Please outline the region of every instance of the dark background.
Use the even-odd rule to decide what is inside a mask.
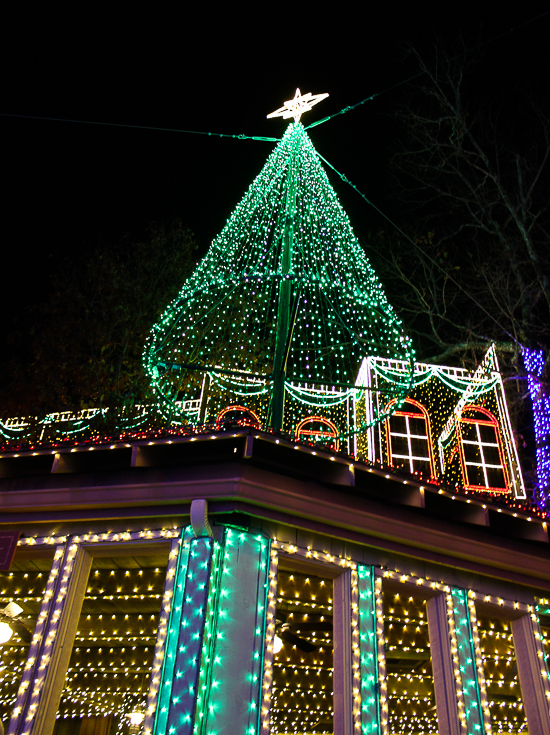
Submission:
[[[483,44],[474,98],[504,99],[520,86],[547,85],[550,14],[528,22],[548,9],[546,4],[517,5],[507,10],[499,2],[471,12],[461,3],[336,4],[327,14],[316,4],[300,10],[291,5],[217,6],[174,12],[168,5],[135,3],[100,13],[91,5],[73,4],[73,10],[61,12],[53,6],[18,5],[15,13],[4,15],[1,33],[1,112],[7,114],[252,135],[281,136],[287,122],[265,119],[300,87],[303,92],[328,92],[331,96],[303,118],[305,125],[375,93],[383,93],[373,101],[309,131],[315,147],[373,201],[403,225],[404,214],[392,191],[388,162],[400,130],[391,115],[407,91],[407,83],[385,91],[418,71],[403,47],[408,42],[425,52],[440,38],[450,43],[462,34],[470,45]],[[48,298],[49,274],[84,248],[92,251],[99,241],[116,243],[125,232],[138,237],[150,220],[167,221],[178,215],[195,233],[203,253],[273,149],[274,143],[216,138],[190,134],[0,116],[2,151],[0,166],[2,214],[1,237],[4,335],[14,328],[14,317],[28,304]],[[330,172],[329,176],[361,240],[385,223],[358,195]]]

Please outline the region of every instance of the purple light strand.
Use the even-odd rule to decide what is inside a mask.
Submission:
[[[541,380],[545,363],[543,351],[522,347],[523,362],[527,372],[528,388],[532,403],[535,430],[538,484],[537,489],[537,502],[543,510],[550,510],[550,397],[545,394]]]

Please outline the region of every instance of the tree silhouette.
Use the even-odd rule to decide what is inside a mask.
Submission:
[[[464,46],[455,50],[436,48],[431,59],[413,52],[422,73],[397,116],[401,124],[400,147],[394,158],[401,198],[414,207],[414,223],[408,239],[381,233],[370,242],[380,256],[377,265],[395,306],[411,334],[416,336],[422,359],[433,362],[459,362],[467,367],[477,364],[490,343],[495,343],[508,383],[513,383],[519,414],[527,396],[527,377],[534,378],[536,385],[531,391],[536,427],[539,499],[546,506],[550,467],[549,426],[540,413],[547,388],[550,354],[550,121],[548,100],[522,90],[510,90],[507,98],[493,105],[481,97],[488,85],[479,86],[479,68]],[[536,376],[528,361],[531,354],[539,357]]]

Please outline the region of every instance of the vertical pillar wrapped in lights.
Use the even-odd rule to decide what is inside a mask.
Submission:
[[[144,735],[151,735],[161,688],[162,674],[164,668],[166,643],[169,633],[173,634],[171,623],[177,606],[173,604],[174,590],[178,590],[178,571],[183,566],[181,553],[184,542],[183,535],[181,539],[174,538],[171,544],[163,597],[153,661],[153,665],[147,699],[146,713],[143,728]],[[185,556],[185,565],[187,564],[188,552]]]
[[[360,685],[361,699],[361,732],[365,735],[380,735],[380,709],[378,671],[378,650],[375,585],[376,580],[373,567],[358,565],[359,611],[360,651],[360,671],[361,681]]]
[[[547,700],[550,706],[550,675],[548,655],[545,652],[543,642],[543,637],[540,626],[540,619],[538,615],[541,611],[541,607],[538,603],[535,608],[536,612],[531,614],[533,626],[537,656],[540,662],[541,676],[546,693]]]
[[[270,731],[270,721],[271,699],[273,680],[273,673],[274,643],[276,627],[276,616],[278,573],[278,564],[279,558],[277,549],[272,546],[270,554],[269,578],[267,602],[265,644],[263,683],[261,706],[261,722],[260,735],[269,735]]]
[[[492,731],[491,718],[487,693],[480,640],[477,624],[477,616],[475,604],[476,593],[473,591],[468,592],[468,613],[472,636],[472,640],[475,660],[481,707],[483,719],[484,731],[486,735],[491,735]]]
[[[466,591],[459,588],[452,587],[446,597],[449,626],[455,678],[457,689],[458,710],[462,730],[469,735],[485,735],[486,731],[484,724],[481,695],[476,664],[476,658],[474,646],[474,639],[471,624]]]
[[[238,732],[244,735],[252,735],[260,730],[260,707],[267,600],[267,588],[270,541],[260,535],[226,529],[217,617],[217,631],[214,639],[212,671],[208,694],[200,729],[194,730],[198,734],[214,732],[218,735]]]
[[[148,709],[144,725],[145,735],[150,735],[151,732],[163,732],[166,727],[172,689],[179,631],[182,619],[185,585],[189,559],[190,543],[190,536],[188,528],[182,533],[182,536],[178,554],[170,614],[164,646],[164,654],[155,712]]]
[[[352,659],[352,693],[353,697],[352,701],[353,727],[355,735],[360,735],[363,731],[363,723],[361,707],[362,703],[361,694],[361,658],[360,635],[359,604],[359,582],[358,569],[356,564],[350,563],[351,591],[351,637]]]
[[[211,572],[218,567],[219,544],[211,537],[190,538],[188,533],[181,547],[178,563],[178,569],[166,645],[159,699],[153,732],[157,735],[174,732],[184,735],[192,733],[198,699],[198,686],[208,609],[209,596],[217,583],[212,584]]]
[[[384,629],[384,616],[382,586],[382,577],[376,576],[374,580],[375,613],[376,625],[377,657],[378,681],[379,705],[379,712],[380,724],[379,729],[380,735],[389,735],[389,721],[388,698],[386,672],[385,642]]]
[[[205,710],[212,684],[212,667],[215,659],[214,650],[217,634],[217,616],[220,592],[222,546],[216,542],[212,560],[208,585],[208,594],[206,606],[204,630],[202,640],[202,648],[200,660],[199,677],[196,689],[196,703],[193,733],[204,733],[203,727],[206,723]]]
[[[23,673],[8,729],[9,735],[14,735],[20,731],[19,726],[23,713],[26,709],[27,701],[33,690],[31,683],[37,675],[38,666],[41,660],[40,652],[43,645],[47,623],[55,597],[55,593],[60,577],[65,551],[65,546],[57,546],[37,621],[33,635],[26,664]]]
[[[530,397],[532,402],[534,421],[536,444],[538,487],[538,501],[541,507],[546,510],[550,510],[550,446],[549,442],[550,432],[550,399],[543,383],[543,373],[545,365],[544,351],[522,347],[522,354],[525,367],[528,374],[527,378]]]
[[[55,676],[55,661],[51,661],[54,645],[64,610],[74,565],[78,568],[77,559],[81,562],[84,554],[75,541],[75,537],[69,537],[62,553],[62,559],[52,592],[52,602],[43,632],[36,660],[33,664],[36,668],[32,683],[29,687],[29,692],[25,708],[21,714],[22,723],[10,722],[8,734],[23,733],[23,735],[37,734],[43,731],[42,725],[44,721],[36,722],[38,708],[40,703],[51,701],[49,696],[43,697],[43,691],[48,678]]]

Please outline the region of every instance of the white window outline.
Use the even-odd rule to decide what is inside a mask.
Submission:
[[[510,492],[510,487],[499,434],[499,427],[497,419],[491,412],[484,408],[470,405],[464,407],[459,423],[460,429],[460,453],[463,470],[464,484],[465,488],[487,490],[498,492]],[[482,469],[485,486],[477,485],[470,482],[467,468],[470,466]],[[502,470],[503,486],[497,487],[490,486],[487,469]],[[485,462],[485,456],[484,447],[497,447],[499,455],[500,464]],[[466,461],[464,445],[476,446],[482,462]],[[466,439],[462,436],[462,424],[476,425],[476,440]],[[484,441],[481,437],[480,426],[490,426],[494,429],[495,442]],[[480,418],[464,416],[467,411],[478,412],[488,417],[484,420]]]
[[[325,552],[302,548],[292,544],[272,539],[270,558],[269,581],[262,692],[263,703],[260,725],[260,735],[269,735],[271,731],[270,723],[273,679],[273,641],[275,634],[275,616],[277,601],[278,571],[279,565],[289,570],[321,575],[333,579],[333,639],[334,643],[333,696],[334,731],[346,735],[353,735],[361,730],[360,720],[361,712],[354,704],[354,692],[359,691],[361,685],[359,664],[355,658],[359,636],[359,599],[357,562]],[[379,665],[384,679],[385,663],[384,657]],[[379,656],[383,654],[383,646],[379,645]]]
[[[434,477],[433,451],[432,447],[429,417],[425,407],[414,399],[406,398],[402,407],[393,413],[387,420],[388,453],[390,464],[393,464],[393,459],[404,460],[408,461],[410,474],[415,474],[414,461],[425,462],[429,462],[430,472],[430,476]],[[407,438],[408,454],[394,454],[392,450],[392,443],[391,438],[395,437]],[[417,456],[413,454],[411,439],[420,439],[426,441],[426,447],[428,456]],[[410,418],[424,420],[425,434],[423,435],[412,433],[409,421]],[[391,420],[395,417],[400,417],[405,418],[406,428],[405,433],[392,430]],[[419,410],[419,414],[406,410],[406,404],[410,404]]]

